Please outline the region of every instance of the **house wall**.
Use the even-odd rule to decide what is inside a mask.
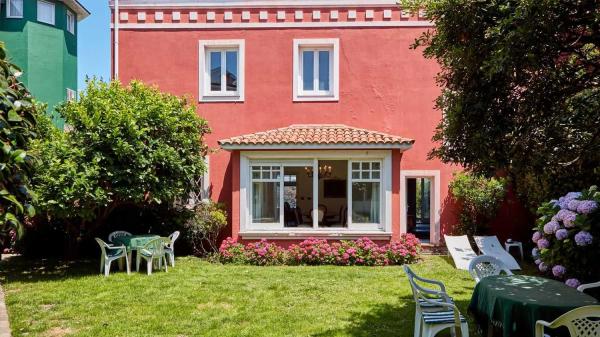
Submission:
[[[54,110],[55,106],[66,99],[66,88],[77,91],[77,19],[75,23],[75,35],[67,30],[66,13],[68,8],[63,2],[48,0],[55,3],[55,24],[51,25],[43,23],[37,21],[37,0],[23,0],[23,18],[6,18],[6,2],[3,2],[0,8],[0,40],[5,43],[8,57],[24,71],[21,79],[37,100],[47,104],[47,113],[53,117],[54,124],[62,128],[65,122],[58,117]]]
[[[456,214],[452,205],[447,202],[449,182],[453,172],[459,169],[436,160],[427,160],[427,154],[434,145],[431,141],[435,127],[441,118],[440,112],[434,109],[434,100],[440,92],[434,78],[440,67],[434,61],[425,59],[421,50],[413,50],[409,47],[421,33],[433,27],[381,27],[377,26],[353,27],[335,27],[236,29],[161,29],[159,25],[146,29],[134,29],[137,18],[136,11],[145,10],[147,17],[145,23],[153,23],[154,19],[147,9],[124,8],[129,18],[121,24],[119,55],[119,76],[122,82],[138,79],[157,86],[162,90],[178,95],[188,95],[197,106],[198,114],[207,120],[213,131],[206,139],[208,146],[218,151],[210,155],[210,181],[212,185],[212,198],[228,204],[232,225],[230,234],[236,236],[239,228],[239,153],[220,150],[216,141],[229,137],[297,124],[334,123],[375,130],[414,139],[414,147],[403,153],[393,151],[393,225],[395,238],[400,234],[400,204],[403,200],[400,191],[400,170],[439,170],[441,187],[440,192],[442,233],[449,231]],[[294,102],[292,98],[292,80],[293,40],[302,38],[338,38],[340,51],[339,66],[339,100],[332,102]],[[198,103],[199,80],[198,41],[212,39],[243,39],[245,43],[245,98],[243,102],[227,103]],[[170,10],[163,10],[165,15],[163,22],[170,23]],[[399,10],[393,6],[395,20],[399,20]],[[364,20],[365,11],[358,8],[358,16]],[[381,19],[381,9],[376,9],[375,17]],[[222,11],[217,11],[217,21],[222,20]],[[267,21],[276,21],[272,13]],[[293,10],[287,10],[287,15],[293,15]],[[206,18],[200,13],[200,21]],[[188,20],[182,14],[182,21]]]

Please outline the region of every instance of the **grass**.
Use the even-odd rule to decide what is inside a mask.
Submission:
[[[2,262],[0,276],[5,292],[13,336],[174,336],[303,336],[408,337],[413,335],[414,306],[408,283],[401,267],[373,267],[301,266],[261,267],[212,264],[196,258],[179,258],[175,268],[148,276],[142,272],[129,275],[115,271],[107,278],[98,275],[98,261],[82,261],[68,264],[55,261],[34,261],[18,258]],[[423,261],[413,266],[416,272],[425,277],[442,280],[465,315],[474,284],[466,271],[457,271],[446,257],[426,256]],[[474,326],[471,322],[472,336],[476,336]]]

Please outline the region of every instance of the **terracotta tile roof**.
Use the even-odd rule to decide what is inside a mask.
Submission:
[[[321,147],[336,147],[345,146],[349,147],[353,146],[383,148],[387,147],[391,148],[410,147],[414,142],[414,140],[375,131],[352,127],[340,124],[295,124],[287,127],[249,134],[239,136],[220,140],[219,145],[225,149],[248,148],[257,148],[273,146],[276,147],[289,148],[306,146]]]

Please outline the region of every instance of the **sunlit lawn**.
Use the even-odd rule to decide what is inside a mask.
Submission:
[[[224,336],[413,336],[414,307],[408,282],[400,267],[339,267],[333,266],[307,267],[261,267],[212,264],[196,258],[178,258],[176,267],[166,272],[157,272],[150,276],[140,272],[129,276],[116,270],[107,278],[98,275],[98,262],[92,261],[63,264],[51,261],[37,262],[14,258],[1,264],[3,282],[13,336]],[[422,276],[442,280],[457,303],[465,315],[474,283],[465,271],[457,271],[445,257],[426,257],[413,268]]]

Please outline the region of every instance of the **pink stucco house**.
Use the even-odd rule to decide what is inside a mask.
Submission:
[[[192,97],[201,116],[207,119],[213,131],[206,139],[210,147],[218,150],[209,156],[209,171],[205,179],[211,198],[226,203],[230,210],[230,236],[243,240],[267,238],[293,242],[310,236],[337,239],[366,236],[383,241],[397,239],[402,233],[411,232],[435,245],[455,221],[456,215],[448,198],[448,185],[454,171],[460,169],[427,158],[434,129],[441,117],[433,102],[439,91],[434,78],[439,69],[437,64],[408,47],[422,32],[435,27],[420,14],[402,11],[393,0],[114,0],[110,4],[113,15],[113,72],[123,83],[135,78],[158,86],[164,91]]]

